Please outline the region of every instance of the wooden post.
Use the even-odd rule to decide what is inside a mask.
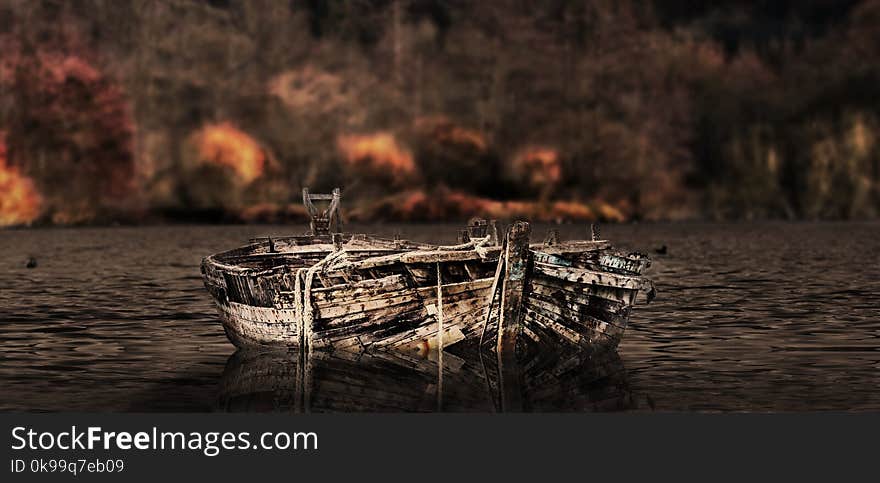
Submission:
[[[500,242],[498,235],[498,229],[496,220],[493,219],[489,221],[489,226],[490,244],[493,246],[498,246]]]
[[[547,234],[542,245],[547,246],[553,246],[559,244],[559,233],[557,229],[550,229]]]
[[[342,233],[343,228],[342,225],[342,221],[339,210],[339,207],[341,203],[341,193],[339,188],[334,188],[332,192],[332,199],[327,211],[330,216],[330,227],[332,228],[332,232],[338,233]]]
[[[501,292],[501,306],[499,311],[497,345],[496,349],[498,364],[502,411],[514,411],[522,409],[520,386],[520,377],[516,352],[517,340],[522,330],[522,306],[529,261],[530,224],[524,222],[515,222],[508,231],[505,252],[505,262],[504,275]]]

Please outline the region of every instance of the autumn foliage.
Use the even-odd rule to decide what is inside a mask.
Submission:
[[[553,221],[724,219],[870,219],[880,216],[880,10],[880,0],[773,2],[711,2],[607,0],[528,2],[509,1],[230,2],[169,0],[122,2],[33,0],[0,4],[0,131],[5,133],[0,160],[0,225],[132,222],[169,220],[283,222],[302,218],[297,194],[303,185],[319,192],[341,186],[353,219],[462,220],[473,215]]]
[[[266,161],[265,154],[259,144],[251,137],[228,122],[206,125],[197,135],[200,162],[212,163],[230,168],[236,177],[246,184],[252,182],[263,174]]]
[[[0,226],[28,224],[34,221],[40,214],[42,200],[34,185],[32,180],[22,175],[19,170],[7,164],[7,154],[4,133],[0,132],[0,194]]]
[[[380,179],[386,179],[398,184],[412,178],[417,170],[411,153],[405,148],[400,145],[392,133],[386,132],[367,134],[355,134],[341,135],[338,140],[338,146],[344,162],[355,171],[356,175],[365,175]]]

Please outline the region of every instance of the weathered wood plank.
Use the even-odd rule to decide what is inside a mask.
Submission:
[[[650,260],[645,257],[637,257],[621,255],[613,253],[603,253],[599,258],[599,263],[602,267],[630,273],[638,275],[642,273],[650,264]]]
[[[403,293],[399,295],[391,296],[379,296],[363,301],[358,301],[348,304],[332,304],[317,308],[316,318],[330,319],[394,306],[414,302],[421,302],[421,298],[415,290],[412,290],[408,293]]]
[[[312,291],[313,295],[318,299],[325,298],[332,298],[338,296],[335,294],[359,293],[370,290],[382,289],[388,287],[392,287],[405,286],[405,278],[401,275],[391,275],[377,279],[369,279],[351,283],[334,286],[326,288],[319,288]]]
[[[417,308],[423,308],[422,300],[415,298],[392,305],[385,305],[372,308],[368,310],[353,310],[349,313],[330,317],[321,317],[316,320],[316,324],[322,328],[326,329],[349,326],[353,324],[372,323],[381,323],[388,319]]]
[[[557,305],[574,313],[590,315],[605,320],[614,321],[620,318],[628,318],[630,306],[593,296],[587,296],[534,284],[529,297],[537,297]]]
[[[316,337],[316,346],[337,348],[358,347],[364,348],[389,335],[400,332],[404,332],[425,321],[426,317],[423,306],[419,305],[414,305],[396,315],[377,318],[368,318],[362,319],[362,323],[327,329],[319,331],[320,337]]]
[[[496,349],[500,374],[502,410],[516,410],[522,408],[520,381],[516,349],[517,340],[522,330],[522,305],[527,274],[530,261],[529,240],[531,229],[529,223],[517,222],[508,230],[506,249],[504,253],[505,267],[501,289],[501,298]]]
[[[581,253],[588,251],[595,251],[610,248],[611,244],[607,241],[569,241],[550,246],[546,246],[543,244],[532,244],[530,248],[547,254],[556,255],[574,254]]]
[[[570,342],[576,344],[580,344],[582,339],[581,334],[569,328],[562,325],[538,312],[526,305],[525,309],[526,317],[524,324],[531,331],[536,330],[530,325],[535,324],[549,332]],[[534,336],[536,340],[540,338],[536,333]]]
[[[591,284],[586,285],[578,284],[574,284],[574,286],[566,286],[569,282],[551,279],[544,277],[533,277],[532,286],[544,286],[552,289],[565,290],[566,292],[581,293],[590,296],[591,301],[604,304],[610,308],[619,307],[631,307],[635,299],[637,292],[633,290],[610,287]]]
[[[598,328],[605,332],[607,324],[607,330],[616,333],[622,334],[625,329],[625,325],[618,325],[617,321],[607,320],[603,320],[586,313],[577,313],[569,310],[551,301],[545,300],[538,296],[530,297],[526,302],[526,307],[579,333],[583,333],[584,329],[591,330]]]
[[[535,263],[541,263],[556,266],[572,267],[572,261],[566,258],[553,254],[549,254],[545,252],[541,251],[534,251],[533,254],[533,259]]]
[[[579,283],[588,284],[593,284],[618,288],[624,288],[632,290],[638,290],[642,284],[640,277],[635,277],[604,272],[600,272],[579,268],[554,266],[542,263],[535,263],[534,268],[535,272],[546,276]]]

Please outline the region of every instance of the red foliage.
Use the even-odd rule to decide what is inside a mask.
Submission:
[[[0,65],[0,86],[9,98],[12,106],[8,129],[10,161],[32,177],[45,196],[45,206],[54,220],[61,223],[86,221],[102,210],[114,210],[118,201],[130,198],[135,191],[134,122],[128,102],[120,85],[101,71],[85,48],[79,53],[70,53],[78,48],[76,41],[68,46],[41,45],[27,55],[17,42],[4,38],[0,45],[3,55]]]

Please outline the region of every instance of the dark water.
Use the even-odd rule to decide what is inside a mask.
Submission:
[[[238,245],[251,236],[302,232],[302,227],[192,227],[0,230],[0,410],[73,411],[356,410],[379,411],[423,410],[493,411],[502,403],[493,383],[493,365],[466,355],[444,355],[442,381],[436,359],[415,360],[386,356],[326,356],[302,365],[295,354],[237,354],[226,340],[201,281],[198,266],[201,256]],[[560,357],[525,368],[527,382],[519,409],[553,411],[635,410],[640,411],[737,411],[880,410],[880,223],[766,224],[674,224],[605,226],[602,233],[618,246],[649,251],[667,244],[668,255],[655,255],[651,273],[660,294],[652,305],[637,307],[617,355],[600,358]],[[458,226],[381,226],[362,229],[376,233],[402,233],[411,239],[453,241]],[[585,236],[584,227],[562,226],[562,236]],[[38,268],[24,268],[28,255],[37,256]]]

